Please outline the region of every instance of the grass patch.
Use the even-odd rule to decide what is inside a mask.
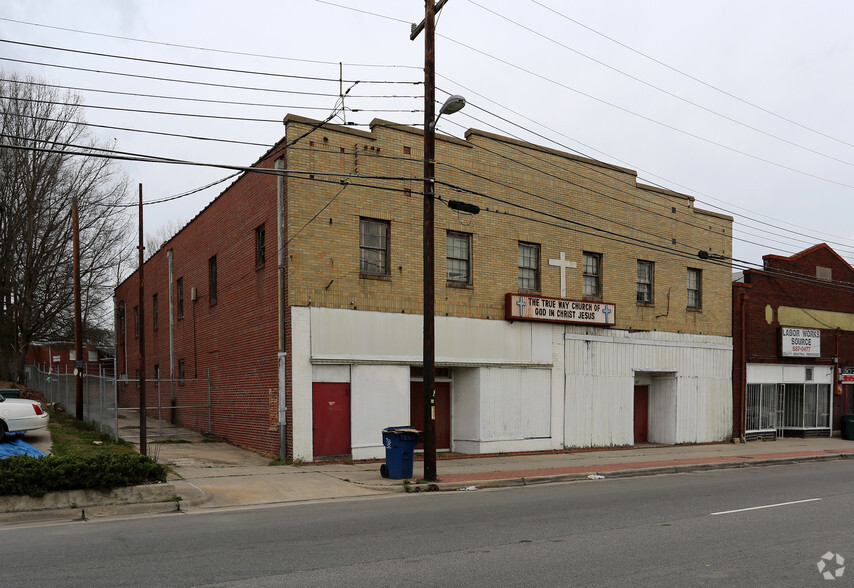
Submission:
[[[64,412],[50,411],[51,421],[49,427],[53,443],[52,450],[53,455],[60,456],[82,456],[135,454],[136,451],[132,443],[122,440],[117,440],[109,434],[99,432],[92,423],[79,421]],[[95,445],[96,440],[102,443],[99,445]]]

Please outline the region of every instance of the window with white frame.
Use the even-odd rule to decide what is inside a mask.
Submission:
[[[584,298],[589,298],[600,299],[602,296],[602,255],[597,253],[593,253],[583,252],[583,294]]]
[[[518,242],[518,267],[519,289],[530,291],[539,291],[540,287],[539,259],[540,257],[540,245],[532,243]]]
[[[387,276],[390,272],[389,257],[389,241],[390,223],[386,221],[362,218],[360,222],[360,274],[367,275]]]
[[[637,303],[642,304],[653,304],[653,288],[654,266],[653,262],[638,260],[637,265]]]
[[[687,307],[690,309],[702,309],[702,274],[701,270],[692,268],[687,268]]]
[[[452,283],[470,285],[472,284],[471,258],[471,251],[472,235],[468,233],[464,233],[448,231],[447,236],[447,281]]]

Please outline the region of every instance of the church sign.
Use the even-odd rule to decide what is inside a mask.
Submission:
[[[616,308],[614,304],[598,302],[570,300],[558,298],[507,293],[505,297],[505,319],[510,320],[526,320],[602,326],[614,326],[616,321]]]

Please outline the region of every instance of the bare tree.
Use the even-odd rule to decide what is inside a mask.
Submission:
[[[147,260],[157,252],[160,248],[180,231],[184,227],[184,222],[179,219],[170,219],[159,227],[156,231],[145,235],[145,259]]]
[[[71,202],[77,198],[80,224],[81,284],[85,325],[111,324],[108,301],[115,282],[113,274],[121,259],[133,251],[129,243],[129,217],[122,206],[128,184],[83,124],[81,99],[38,80],[13,76],[0,76],[0,377],[7,374],[12,364],[16,381],[22,381],[25,357],[31,343],[39,339],[70,339],[73,332],[73,296]]]

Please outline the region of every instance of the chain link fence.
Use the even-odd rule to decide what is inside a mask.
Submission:
[[[184,437],[191,431],[202,433],[211,433],[211,387],[209,379],[161,380],[146,380],[145,393],[146,439]],[[83,378],[83,412],[84,420],[94,423],[99,431],[133,442],[138,442],[140,434],[140,384],[138,380],[118,379],[102,374],[86,374]],[[76,415],[76,398],[75,377],[72,372],[46,372],[35,366],[26,366],[27,386],[43,394],[48,402],[57,404],[69,414]]]

